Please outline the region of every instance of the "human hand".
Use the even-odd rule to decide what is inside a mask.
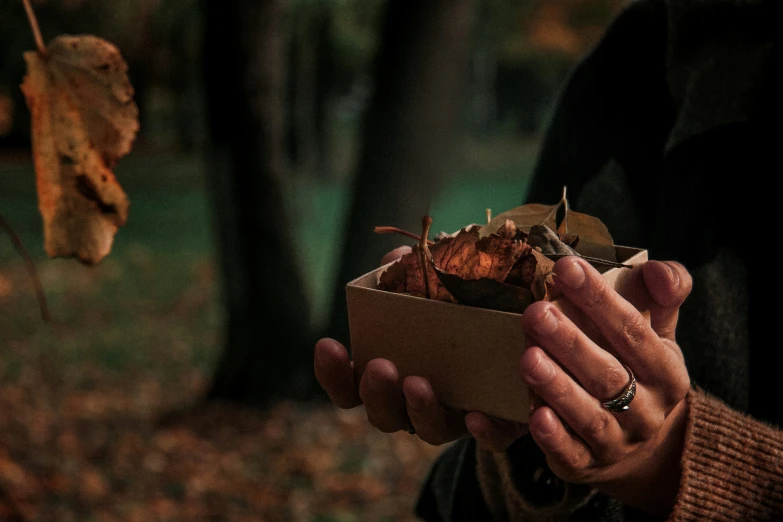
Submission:
[[[666,515],[673,505],[679,485],[679,466],[685,430],[685,397],[690,388],[690,381],[681,350],[675,341],[675,331],[680,307],[690,292],[693,280],[683,266],[674,262],[649,261],[642,266],[639,274],[649,295],[649,321],[630,303],[621,297],[590,264],[576,256],[559,259],[554,267],[556,288],[574,305],[567,314],[550,302],[537,302],[527,308],[521,317],[530,346],[520,358],[520,374],[543,403],[531,414],[529,426],[531,435],[546,455],[549,466],[558,477],[569,482],[588,483],[624,502],[657,515]],[[614,397],[630,383],[624,363],[632,370],[636,380],[636,394],[628,410],[614,413],[602,406],[602,402]]]
[[[404,430],[413,431],[419,438],[432,445],[446,444],[470,432],[481,447],[493,451],[502,451],[516,439],[527,432],[527,426],[491,417],[480,412],[466,412],[452,409],[441,404],[427,379],[419,376],[408,376],[402,379],[397,368],[391,361],[384,359],[375,359],[368,362],[359,382],[355,382],[353,364],[344,346],[334,339],[324,338],[315,344],[314,367],[317,380],[335,405],[345,410],[364,405],[368,421],[379,430],[389,433]],[[410,247],[402,246],[386,254],[381,261],[381,266],[390,263],[411,251]]]

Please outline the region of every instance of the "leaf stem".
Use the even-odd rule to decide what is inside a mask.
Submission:
[[[388,226],[376,226],[374,230],[375,233],[382,234],[397,233],[409,237],[413,239],[420,240],[420,236],[396,227]],[[427,241],[428,244],[434,244],[434,241],[428,240]]]
[[[422,219],[422,227],[423,229],[419,245],[419,253],[422,275],[424,281],[425,293],[426,298],[430,299],[431,297],[428,274],[426,268],[426,258],[428,253],[429,253],[427,244],[429,232],[433,220],[429,215],[425,215]]]
[[[24,260],[33,283],[39,304],[42,318],[45,322],[50,322],[51,318],[44,291],[34,263],[23,243],[19,237],[4,217],[0,214],[0,228],[8,234],[17,251]]]
[[[582,258],[590,263],[604,266],[608,266],[616,268],[633,268],[633,265],[630,265],[618,262],[612,261],[590,256],[583,255],[578,253],[572,254],[544,254],[549,258],[555,261],[563,257],[571,255],[575,255]]]
[[[38,23],[37,19],[33,10],[30,0],[23,0],[24,7],[27,15],[28,20],[32,30],[38,52],[40,54],[45,56],[47,54],[46,49]]]

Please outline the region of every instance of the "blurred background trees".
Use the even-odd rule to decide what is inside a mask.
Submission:
[[[22,52],[35,48],[21,0],[0,0],[0,212],[21,237],[36,262],[54,320],[42,325],[32,283],[12,243],[0,235],[0,520],[238,520],[367,521],[410,520],[418,485],[439,450],[404,433],[385,435],[370,427],[360,410],[337,411],[325,402],[298,399],[322,398],[312,376],[313,341],[326,334],[348,343],[344,284],[376,267],[382,254],[409,239],[372,233],[376,225],[392,225],[418,232],[424,212],[434,217],[432,233],[451,231],[522,203],[551,107],[571,67],[596,41],[625,0],[435,0],[424,2],[369,0],[32,0],[45,40],[60,34],[91,33],[115,43],[127,60],[142,127],[133,150],[114,169],[131,202],[128,224],[118,231],[111,254],[97,266],[86,267],[71,259],[46,259],[30,150],[30,116],[19,87],[25,73]]]
[[[64,33],[92,33],[115,43],[126,57],[141,113],[141,131],[130,161],[156,181],[134,192],[134,179],[123,179],[132,202],[129,228],[149,217],[158,196],[163,206],[156,219],[165,218],[165,197],[188,185],[196,198],[181,209],[190,226],[187,233],[214,252],[220,328],[225,334],[209,364],[214,375],[208,396],[259,403],[279,394],[311,393],[310,357],[313,339],[325,334],[348,342],[343,289],[346,282],[373,268],[384,252],[401,243],[400,238],[373,236],[374,225],[392,225],[417,231],[423,213],[432,213],[436,229],[449,231],[481,218],[486,205],[516,205],[522,200],[538,140],[560,86],[574,62],[595,43],[624,0],[466,0],[411,3],[382,0],[184,0],[117,2],[90,0],[40,0],[34,3],[45,39]],[[20,0],[0,2],[0,172],[4,159],[26,157],[29,146],[29,115],[18,87],[24,74],[22,52],[33,47]],[[0,182],[0,210],[23,224],[20,231],[35,255],[42,259],[33,215],[15,216],[20,204],[10,204],[17,188],[29,196],[34,179]],[[122,260],[125,234],[141,245],[145,236],[119,230],[116,251]],[[155,161],[166,163],[158,174],[149,174]],[[160,243],[175,245],[173,236],[160,236]],[[150,225],[145,234],[167,233]],[[496,187],[482,192],[485,181]]]

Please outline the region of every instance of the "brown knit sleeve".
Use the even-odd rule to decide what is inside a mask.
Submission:
[[[728,407],[724,402],[697,389],[692,389],[688,396],[689,410],[685,444],[682,461],[682,476],[680,488],[674,508],[669,520],[673,522],[703,520],[732,522],[739,521],[783,521],[783,431]]]

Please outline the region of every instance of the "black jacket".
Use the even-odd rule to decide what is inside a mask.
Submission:
[[[613,21],[599,44],[578,64],[565,85],[548,128],[525,202],[557,202],[565,185],[573,209],[599,217],[612,233],[616,244],[646,248],[651,259],[681,261],[694,277],[694,290],[681,309],[677,335],[693,383],[739,410],[776,425],[782,422],[777,353],[783,350],[779,304],[782,273],[774,253],[780,220],[775,185],[781,175],[783,71],[780,40],[783,4],[776,0],[635,0]],[[468,438],[453,443],[435,464],[423,488],[416,513],[425,520],[490,520],[475,479],[475,441]],[[542,462],[542,455],[530,440],[519,440],[511,449],[519,463],[518,486],[547,501],[547,495],[557,494],[526,475],[530,462]],[[574,520],[641,520],[646,518],[606,498],[576,515]]]

